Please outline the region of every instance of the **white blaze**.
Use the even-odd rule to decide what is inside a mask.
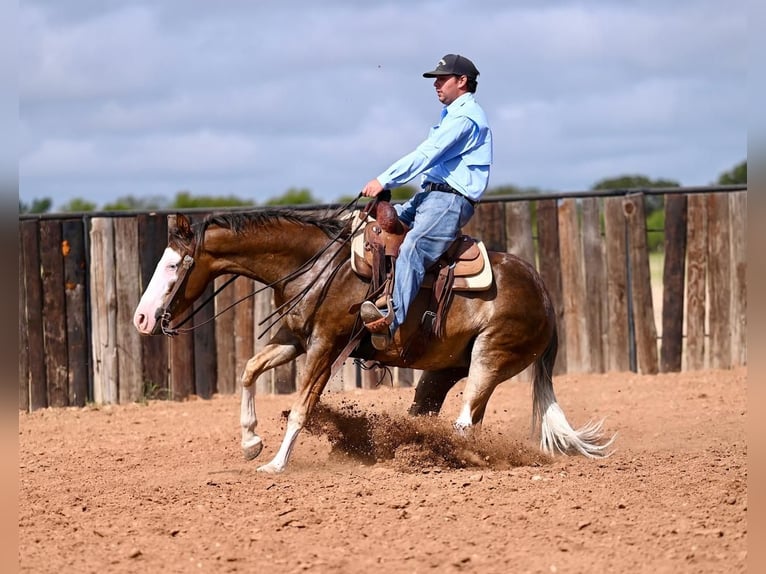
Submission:
[[[143,334],[150,334],[156,324],[155,313],[157,309],[163,305],[163,300],[177,281],[179,265],[182,259],[180,254],[168,247],[164,252],[146,289],[141,298],[135,312],[133,321],[136,328]]]

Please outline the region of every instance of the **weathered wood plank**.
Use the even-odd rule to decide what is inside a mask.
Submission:
[[[709,255],[708,260],[710,299],[710,368],[728,369],[732,366],[731,349],[731,268],[729,208],[728,194],[708,194]]]
[[[84,222],[78,218],[77,220],[65,220],[62,225],[66,311],[69,404],[75,406],[83,406],[92,395],[89,391],[91,380],[88,322],[87,303],[87,282],[88,278],[85,235],[86,229]]]
[[[210,398],[216,391],[216,375],[217,371],[216,350],[216,338],[215,326],[213,322],[214,308],[212,301],[203,306],[194,317],[194,356],[195,364],[194,373],[195,377],[194,384],[195,393],[202,398]],[[199,299],[198,305],[210,298],[214,291],[212,282],[207,287]]]
[[[60,220],[50,220],[40,221],[40,257],[42,276],[44,315],[43,320],[43,328],[48,400],[48,406],[59,407],[68,405],[68,364],[66,334],[66,317],[64,287],[64,269],[62,253],[62,237]]]
[[[273,301],[273,293],[269,288],[256,294],[253,300],[253,327],[254,331],[253,350],[253,354],[257,354],[266,346],[278,327],[272,328],[264,332],[265,327],[269,324],[270,320],[261,325],[258,325],[271,314],[274,308]],[[256,387],[256,394],[272,394],[275,392],[274,385],[274,372],[271,370],[259,376],[255,383]],[[253,283],[253,287],[259,288],[263,285],[259,283]]]
[[[732,366],[747,365],[747,261],[746,257],[747,198],[747,191],[730,193],[730,215],[731,273],[732,280],[731,293],[731,324]]]
[[[505,205],[505,230],[506,244],[505,251],[517,256],[531,264],[536,268],[536,262],[532,229],[530,202],[510,202]],[[517,380],[524,382],[532,382],[534,375],[534,365],[531,365],[516,376]]]
[[[561,278],[560,243],[559,236],[557,199],[537,200],[537,226],[540,275],[550,294],[556,314],[556,321],[559,340],[559,349],[554,369],[554,374],[564,373],[567,369],[566,336]]]
[[[29,345],[27,323],[27,301],[25,283],[25,277],[26,273],[23,235],[20,224],[19,231],[19,250],[18,255],[19,259],[18,280],[18,311],[19,315],[18,328],[18,344],[19,354],[18,359],[19,363],[18,376],[18,409],[26,412],[30,410],[29,389],[29,380],[30,376],[29,361]]]
[[[582,223],[583,255],[587,302],[584,309],[587,338],[590,355],[590,369],[594,372],[604,372],[606,365],[605,352],[604,352],[606,333],[607,301],[606,292],[604,243],[601,232],[601,214],[599,198],[582,198]]]
[[[141,335],[133,325],[133,316],[142,292],[139,251],[138,228],[138,219],[130,217],[117,217],[113,219],[115,241],[117,319],[119,327],[116,329],[118,353],[119,385],[119,403],[134,402],[140,400],[144,394]]]
[[[687,274],[686,311],[686,369],[691,371],[705,369],[705,358],[706,292],[708,244],[707,203],[705,194],[691,194],[688,198],[687,223]]]
[[[629,238],[630,274],[630,283],[633,306],[633,313],[636,337],[636,346],[637,364],[639,372],[652,375],[658,371],[657,333],[653,308],[650,269],[646,233],[646,222],[644,200],[643,194],[634,194],[623,199],[623,208],[628,226]]]
[[[217,391],[222,394],[234,394],[237,389],[234,344],[234,309],[229,310],[216,317],[215,324]],[[234,302],[234,287],[231,283],[217,295],[215,301],[215,309],[216,315],[220,313]],[[215,289],[219,289],[231,276],[228,275],[216,278],[214,285]]]
[[[536,267],[534,244],[532,228],[531,211],[529,202],[508,202],[505,207],[505,229],[506,245],[504,250],[521,258],[527,261]]]
[[[682,367],[685,265],[687,226],[687,195],[674,195],[665,196],[664,257],[663,282],[662,330],[660,365],[660,372],[680,372]]]
[[[606,350],[606,367],[608,371],[625,372],[630,371],[630,357],[628,312],[627,257],[626,224],[621,197],[606,197],[604,202],[606,259],[605,263],[605,272],[607,288],[607,324],[606,328],[608,344]]]
[[[584,310],[587,304],[587,296],[584,275],[582,242],[578,222],[577,201],[570,198],[562,200],[559,210],[559,223],[562,287],[564,311],[564,322],[566,326],[567,372],[587,372],[591,369]]]
[[[465,227],[463,232],[483,241],[488,250],[503,252],[506,247],[505,230],[504,203],[481,203],[476,206],[474,215]]]
[[[274,392],[277,394],[289,394],[295,392],[296,388],[296,384],[297,368],[296,361],[291,361],[282,365],[278,366],[273,370],[274,374]]]
[[[147,336],[141,337],[142,355],[142,378],[143,388],[142,393],[146,398],[169,398],[169,339],[164,336]],[[145,290],[155,270],[157,264],[167,244],[167,219],[165,215],[149,214],[139,214],[138,219],[141,284],[141,293]]]
[[[28,220],[21,222],[21,238],[23,246],[25,263],[24,267],[26,299],[27,303],[25,317],[27,333],[29,370],[29,410],[33,410],[48,407],[48,400],[44,348],[43,323],[43,297],[39,248],[39,226],[37,221]]]
[[[254,317],[254,300],[252,296],[237,304],[235,311],[234,324],[235,346],[235,368],[240,377],[243,372],[247,362],[254,354],[254,330],[255,326]],[[254,290],[255,284],[253,280],[243,277],[239,277],[233,282],[235,301],[249,294]]]
[[[90,259],[91,263],[90,284],[90,300],[92,341],[93,387],[93,399],[98,404],[114,403],[118,402],[118,364],[116,340],[117,320],[117,304],[115,283],[114,236],[113,219],[105,217],[91,219],[90,240]]]
[[[194,343],[194,337],[193,333],[184,333],[171,338],[169,350],[169,380],[171,399],[178,401],[183,400],[194,394],[195,374]],[[186,317],[188,314],[183,314],[179,321]]]

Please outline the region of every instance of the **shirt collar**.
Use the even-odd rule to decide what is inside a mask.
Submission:
[[[442,120],[448,113],[450,109],[456,109],[464,105],[469,102],[475,100],[472,92],[467,92],[460,96],[447,106],[444,106],[441,113]]]

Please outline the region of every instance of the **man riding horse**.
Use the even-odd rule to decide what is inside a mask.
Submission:
[[[426,140],[363,187],[362,195],[375,198],[383,191],[403,184],[422,174],[422,189],[404,204],[395,206],[399,219],[409,230],[402,243],[395,265],[392,301],[364,302],[360,310],[361,318],[372,334],[372,345],[379,350],[386,350],[398,327],[404,323],[409,307],[419,292],[425,273],[447,250],[474,213],[474,207],[487,188],[492,156],[492,136],[485,113],[474,98],[479,72],[469,59],[457,54],[446,54],[433,70],[422,75],[433,79],[438,99],[444,106],[439,123],[431,129]]]

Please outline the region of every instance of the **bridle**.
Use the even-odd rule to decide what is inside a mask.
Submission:
[[[162,334],[172,337],[182,333],[188,333],[214,320],[219,316],[245,300],[267,289],[288,281],[308,271],[321,256],[328,251],[333,244],[339,242],[340,244],[333,255],[334,258],[362,225],[361,220],[354,228],[348,238],[339,241],[339,236],[332,238],[324,248],[319,251],[299,268],[285,276],[258,288],[229,305],[203,322],[187,328],[181,328],[219,294],[224,289],[240,275],[233,275],[226,281],[179,323],[175,327],[170,327],[171,315],[170,311],[176,296],[188,279],[188,275],[194,264],[194,259],[193,255],[185,254],[179,266],[179,272],[176,282],[166,298],[167,303],[156,310],[155,316]],[[262,337],[266,332],[293,309],[313,285],[309,284],[305,289],[279,307],[261,321],[257,326],[261,326],[269,320],[276,317],[264,330],[258,338]],[[337,216],[345,211],[350,211],[360,198],[361,194],[335,212]],[[338,270],[342,262],[331,272],[331,278]],[[196,242],[191,251],[196,254]],[[368,210],[373,204],[367,206]]]
[[[180,264],[178,276],[174,285],[167,297],[167,302],[165,306],[157,308],[155,315],[155,319],[159,321],[161,332],[165,335],[170,336],[174,336],[178,334],[178,328],[183,322],[174,329],[170,329],[170,323],[171,317],[170,308],[173,303],[178,292],[183,286],[188,278],[188,274],[194,264],[194,258],[187,254],[183,258]],[[191,316],[184,320],[185,323]]]

